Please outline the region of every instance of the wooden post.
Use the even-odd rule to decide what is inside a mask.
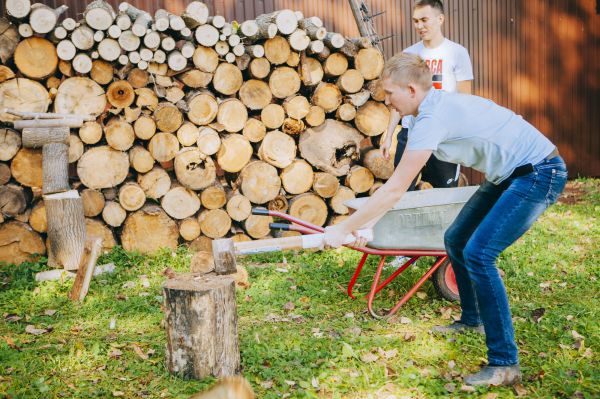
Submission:
[[[236,375],[240,370],[240,357],[238,340],[235,289],[235,282],[232,277],[226,276],[183,274],[167,281],[163,286],[165,315],[167,337],[166,360],[168,370],[172,373],[187,378],[201,379],[209,376],[222,377]]]

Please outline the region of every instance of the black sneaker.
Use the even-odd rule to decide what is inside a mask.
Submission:
[[[436,326],[432,327],[431,331],[435,333],[444,334],[444,335],[458,333],[462,333],[470,331],[480,334],[485,335],[484,329],[483,325],[475,326],[470,326],[457,321],[449,325],[444,325]]]
[[[522,375],[519,365],[505,366],[485,366],[477,373],[464,377],[464,383],[473,386],[508,386],[513,385],[521,381]]]

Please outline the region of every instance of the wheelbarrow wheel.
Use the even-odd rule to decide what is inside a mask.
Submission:
[[[448,258],[435,272],[432,277],[432,281],[435,288],[440,295],[444,298],[451,301],[459,301],[458,287],[456,281],[455,275],[451,264]]]

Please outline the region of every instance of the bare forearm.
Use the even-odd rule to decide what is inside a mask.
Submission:
[[[401,119],[401,115],[394,109],[390,109],[390,118],[387,130],[386,136],[386,140],[391,143],[393,135],[393,134],[397,126]]]

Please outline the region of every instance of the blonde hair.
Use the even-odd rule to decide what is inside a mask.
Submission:
[[[422,58],[417,55],[408,53],[398,53],[388,60],[385,64],[382,74],[382,79],[391,79],[395,84],[402,85],[407,85],[411,83],[421,86],[425,90],[432,88],[432,75],[430,69]]]

